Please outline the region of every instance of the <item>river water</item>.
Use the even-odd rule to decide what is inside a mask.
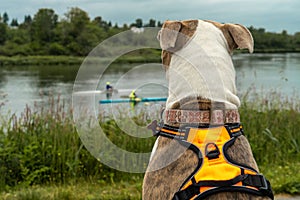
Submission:
[[[47,102],[48,96],[58,97],[68,105],[71,104],[74,81],[80,66],[4,66],[0,67],[0,111],[3,113],[11,112],[12,113],[21,113],[27,105],[31,106]],[[241,97],[249,92],[255,92],[259,94],[274,93],[278,93],[282,96],[291,97],[297,97],[300,93],[300,53],[286,53],[284,54],[242,54],[234,55],[233,59],[236,70],[237,80],[236,78],[238,94]],[[166,97],[168,93],[167,84],[161,64],[116,64],[111,66],[101,75],[90,76],[82,85],[89,84],[89,82],[97,83],[93,89],[103,90],[107,81],[111,82],[112,85],[120,91],[116,94],[112,94],[114,98],[118,98],[127,97],[132,89],[137,89],[138,96],[147,97]],[[105,93],[97,95],[98,100],[107,98]]]

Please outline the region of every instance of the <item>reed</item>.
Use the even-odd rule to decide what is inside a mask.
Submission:
[[[278,193],[283,193],[300,194],[300,176],[299,172],[300,168],[300,135],[298,127],[300,123],[300,102],[297,96],[289,98],[283,96],[279,93],[273,91],[273,92],[250,95],[256,97],[251,101],[247,101],[247,97],[245,97],[240,109],[241,117],[246,135],[252,147],[253,153],[259,166],[261,171],[266,175],[271,182],[274,190]]]
[[[109,168],[97,161],[84,147],[77,133],[72,117],[72,109],[65,104],[59,97],[49,97],[46,106],[36,106],[32,107],[26,106],[23,113],[18,116],[14,114],[8,115],[1,114],[0,135],[0,190],[7,192],[15,188],[26,188],[33,185],[52,185],[60,184],[64,185],[83,181],[95,183],[102,185],[116,184],[121,182],[138,184],[137,195],[140,196],[143,174],[133,174],[122,172]],[[300,192],[300,135],[298,129],[300,122],[300,102],[296,99],[285,99],[279,95],[268,95],[256,97],[254,102],[247,97],[244,98],[240,110],[245,133],[250,142],[255,157],[261,170],[271,182],[275,191],[295,194]],[[120,129],[113,118],[100,116],[100,125],[110,140],[121,148],[134,152],[150,152],[155,138],[140,139],[130,136]],[[141,111],[133,117],[125,114],[121,115],[124,124],[131,120],[142,127],[149,122],[145,110]],[[129,129],[135,132],[136,126],[130,125]]]

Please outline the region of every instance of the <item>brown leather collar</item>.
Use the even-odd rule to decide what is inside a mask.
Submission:
[[[163,115],[163,119],[164,123],[169,124],[179,123],[198,124],[203,124],[220,125],[230,123],[240,123],[240,116],[238,110],[234,109],[228,110],[214,110],[210,111],[204,110],[206,111],[194,110],[184,110],[168,109],[164,111]]]

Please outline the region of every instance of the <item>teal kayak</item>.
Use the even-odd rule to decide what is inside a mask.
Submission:
[[[127,99],[110,99],[100,100],[99,102],[100,104],[117,103],[135,102],[144,102],[161,101],[166,101],[167,99],[168,98],[160,97],[151,97],[147,98],[136,98],[135,100]]]

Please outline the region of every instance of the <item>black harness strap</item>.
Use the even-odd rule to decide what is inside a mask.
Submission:
[[[198,186],[192,185],[184,190],[176,192],[172,200],[188,200],[195,196],[195,195],[199,194],[200,187]]]
[[[206,186],[219,188],[215,190],[215,192],[234,191],[233,189],[228,187],[234,185],[241,181],[242,181],[243,185],[251,186],[259,189],[257,192],[249,190],[249,189],[241,187],[237,187],[235,191],[245,192],[252,193],[257,195],[264,196],[264,195],[269,197],[274,200],[274,195],[273,195],[269,181],[262,175],[255,175],[245,174],[236,177],[233,179],[225,181],[201,181],[197,183],[191,185],[185,189],[177,192],[174,196],[173,200],[188,200],[195,196],[200,194],[200,187]],[[200,197],[196,199],[202,199]],[[206,195],[202,197],[206,197]]]
[[[191,185],[185,189],[178,192],[174,195],[174,199],[179,200],[185,200],[190,199],[196,195],[198,195],[200,192],[200,187],[206,186],[215,187],[223,187],[236,184],[244,179],[244,174],[233,179],[225,181],[201,181],[192,185]]]

